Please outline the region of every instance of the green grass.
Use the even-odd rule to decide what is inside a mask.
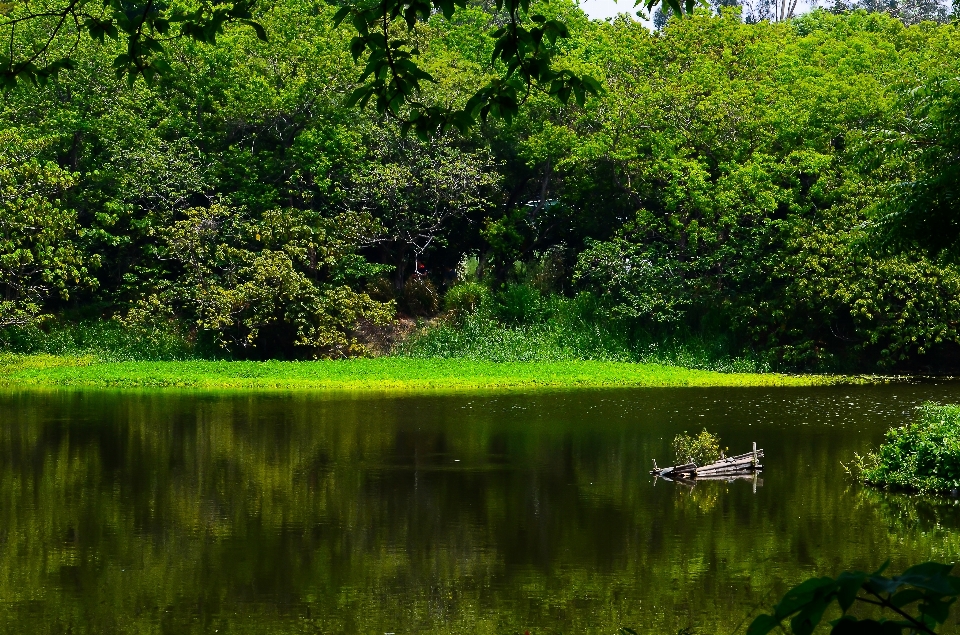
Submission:
[[[736,350],[725,333],[707,335],[690,333],[679,327],[663,333],[649,333],[612,322],[599,314],[594,300],[585,293],[573,298],[553,296],[539,298],[533,317],[522,323],[483,310],[454,319],[442,319],[423,327],[396,347],[393,355],[425,359],[432,358],[467,359],[500,362],[561,362],[586,360],[654,364],[733,373],[765,373],[772,370],[769,363],[753,352]]]
[[[9,387],[46,386],[153,388],[251,389],[380,391],[495,390],[529,390],[554,388],[764,386],[803,386],[848,383],[855,379],[843,376],[723,373],[652,364],[594,361],[575,361],[540,363],[475,361],[459,359],[435,359],[385,358],[303,362],[271,361],[266,362],[224,361],[102,362],[93,357],[22,356],[9,354],[0,357],[0,384]]]

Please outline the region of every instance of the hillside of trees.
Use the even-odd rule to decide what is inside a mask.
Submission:
[[[884,240],[884,212],[934,161],[925,153],[927,139],[958,133],[950,114],[960,112],[960,30],[952,23],[922,22],[909,26],[885,13],[819,11],[781,22],[745,20],[741,9],[700,10],[655,32],[628,18],[593,22],[569,0],[540,3],[537,10],[570,26],[555,65],[598,79],[604,90],[581,106],[533,90],[510,120],[493,118],[465,133],[452,130],[423,140],[386,115],[346,103],[362,71],[350,54],[350,29],[332,26],[337,7],[309,0],[280,0],[259,18],[269,37],[265,43],[250,29],[230,27],[214,46],[184,39],[168,42],[173,71],[150,84],[114,77],[112,43],[80,42],[74,68],[39,86],[21,85],[5,94],[0,110],[0,341],[7,350],[41,350],[51,333],[98,322],[156,343],[152,356],[207,355],[243,358],[312,358],[384,353],[402,336],[397,317],[460,333],[478,321],[508,331],[563,318],[618,339],[620,348],[677,337],[722,338],[731,354],[752,356],[780,369],[951,370],[960,342],[960,273],[952,241]],[[425,100],[457,106],[491,75],[492,39],[481,36],[499,19],[496,10],[477,4],[416,28],[423,65],[438,81],[424,85]]]

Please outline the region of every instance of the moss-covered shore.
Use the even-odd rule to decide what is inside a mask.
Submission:
[[[806,375],[723,373],[652,364],[588,361],[545,363],[498,363],[457,359],[433,359],[385,358],[303,362],[271,361],[264,362],[236,361],[103,362],[92,358],[0,355],[0,385],[8,387],[46,386],[51,387],[251,389],[376,391],[513,390],[624,387],[706,387],[807,386],[862,382],[856,378],[832,375]]]

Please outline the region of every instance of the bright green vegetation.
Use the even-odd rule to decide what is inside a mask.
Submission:
[[[370,391],[497,390],[552,388],[651,387],[688,386],[805,386],[850,383],[853,379],[840,376],[722,373],[651,364],[586,361],[534,363],[500,363],[458,359],[413,359],[391,358],[307,361],[300,362],[274,361],[259,362],[245,361],[100,362],[93,358],[76,358],[8,355],[0,359],[0,383],[10,386],[38,385],[43,386],[142,387],[359,390]]]
[[[884,441],[876,451],[859,458],[862,467],[861,476],[867,483],[879,486],[915,490],[923,492],[945,492],[960,488],[960,405],[943,405],[928,403],[919,408],[916,420],[904,426],[889,430]]]
[[[605,319],[595,298],[586,293],[571,299],[556,295],[545,296],[526,285],[510,285],[494,295],[476,283],[466,283],[452,287],[446,299],[447,312],[443,320],[420,329],[395,347],[394,354],[413,358],[464,358],[498,362],[595,360],[650,363],[724,372],[756,373],[772,371],[770,361],[753,352],[738,355],[730,334],[712,334],[708,336],[681,331],[666,335],[616,328],[617,324]],[[460,290],[478,286],[484,290],[477,301],[462,302]]]
[[[692,436],[685,431],[675,436],[672,443],[674,459],[677,465],[691,461],[701,466],[716,461],[721,457],[721,453],[729,450],[729,448],[721,448],[719,437],[703,429],[698,435]]]
[[[351,27],[333,27],[334,6],[310,0],[278,0],[256,16],[270,39],[264,43],[249,26],[227,27],[215,46],[180,37],[165,43],[172,72],[130,88],[107,71],[123,44],[80,42],[73,69],[38,87],[21,85],[0,104],[0,342],[8,352],[51,352],[46,336],[106,321],[131,335],[113,351],[89,351],[108,359],[304,359],[363,355],[391,350],[394,317],[441,318],[442,331],[398,352],[409,355],[503,359],[656,361],[727,370],[946,370],[960,339],[960,265],[938,251],[915,248],[910,234],[897,253],[874,247],[874,223],[881,205],[918,177],[941,193],[935,173],[945,150],[922,135],[953,128],[954,78],[960,75],[960,31],[954,24],[907,25],[885,14],[816,12],[784,22],[745,23],[742,13],[701,11],[654,34],[632,20],[591,21],[570,1],[534,2],[530,11],[569,25],[570,37],[558,41],[551,68],[598,79],[606,90],[580,106],[534,90],[512,118],[423,140],[402,133],[400,121],[347,103],[363,68],[349,54]],[[438,17],[418,25],[419,62],[437,81],[423,83],[423,102],[461,108],[474,89],[489,82],[493,38],[477,38],[495,19],[482,5],[470,4],[449,21]],[[947,192],[942,216],[952,214]]]

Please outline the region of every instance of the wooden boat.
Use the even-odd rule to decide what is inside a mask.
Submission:
[[[764,451],[756,447],[754,442],[752,452],[731,457],[725,457],[721,454],[721,459],[708,465],[700,466],[693,462],[685,464],[663,468],[658,467],[655,460],[653,462],[654,468],[650,473],[656,476],[669,477],[676,479],[695,480],[699,478],[720,478],[752,473],[760,471],[763,467],[759,462],[764,456]]]
[[[687,478],[675,475],[654,476],[654,485],[661,478],[665,481],[672,482],[690,489],[692,489],[700,483],[711,481],[721,481],[727,483],[743,480],[751,483],[754,494],[758,487],[763,487],[763,479],[759,477],[760,471],[731,473],[719,476],[701,476],[698,478]]]

